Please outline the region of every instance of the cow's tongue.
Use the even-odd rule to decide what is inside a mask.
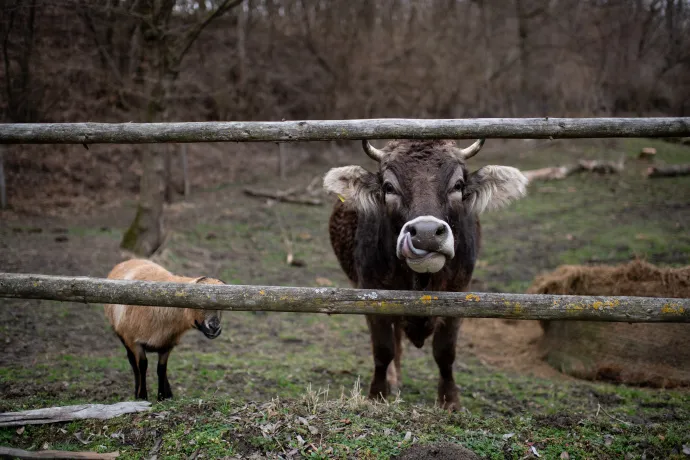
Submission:
[[[404,238],[401,251],[404,257],[410,259],[420,259],[425,257],[431,252],[415,248],[412,243],[411,238],[408,233]]]

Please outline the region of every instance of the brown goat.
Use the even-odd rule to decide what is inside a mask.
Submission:
[[[158,392],[158,400],[168,399],[173,397],[167,374],[167,363],[170,352],[179,342],[183,334],[194,327],[210,339],[214,339],[221,334],[220,311],[182,308],[124,305],[104,305],[105,313],[114,330],[126,348],[129,361],[135,377],[135,398],[147,400],[146,374],[147,364],[146,351],[153,351],[159,354],[157,372],[159,381]],[[209,284],[225,284],[220,280],[204,277],[193,278],[174,275],[159,265],[147,260],[134,259],[117,264],[108,275],[109,279]]]

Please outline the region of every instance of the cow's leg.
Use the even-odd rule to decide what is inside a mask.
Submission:
[[[402,379],[401,372],[402,341],[403,330],[399,320],[396,320],[393,325],[394,339],[394,360],[389,364],[387,372],[387,379],[392,393],[399,391],[402,387],[401,380]]]
[[[375,367],[368,397],[374,399],[385,399],[391,391],[387,380],[387,370],[394,358],[395,354],[395,347],[393,329],[393,318],[384,316],[367,316],[367,322],[370,332]]]
[[[460,318],[445,317],[440,318],[436,327],[433,338],[433,352],[435,360],[439,368],[440,376],[438,387],[438,401],[442,408],[450,410],[457,410],[459,407],[458,392],[453,375],[453,365],[455,358],[455,354],[458,331],[461,322]]]

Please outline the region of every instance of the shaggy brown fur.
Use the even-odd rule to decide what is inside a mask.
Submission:
[[[104,307],[106,316],[114,330],[125,346],[135,378],[135,398],[147,399],[146,378],[147,360],[145,351],[154,351],[159,353],[158,372],[159,381],[158,400],[167,399],[173,396],[167,377],[167,362],[170,352],[179,342],[183,334],[194,327],[212,339],[221,333],[220,312],[197,309],[126,305],[109,305]],[[174,275],[159,265],[147,260],[135,259],[118,264],[109,274],[108,279],[114,279],[206,284],[224,284],[221,280],[204,277],[193,278]]]

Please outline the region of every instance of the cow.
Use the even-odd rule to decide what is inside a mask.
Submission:
[[[527,178],[517,169],[507,166],[484,166],[470,173],[465,162],[478,153],[484,143],[483,139],[462,150],[451,140],[394,140],[379,150],[365,140],[363,146],[365,153],[378,163],[378,172],[370,172],[358,165],[332,168],[324,177],[324,188],[338,197],[329,220],[329,232],[332,247],[341,266],[354,287],[364,289],[439,291],[461,292],[468,288],[479,251],[481,235],[479,216],[485,210],[498,209],[526,195]],[[392,391],[400,388],[401,376],[402,337],[403,332],[415,347],[421,348],[428,337],[432,335],[433,355],[439,369],[438,402],[442,408],[453,411],[459,408],[458,392],[452,370],[461,319],[452,317],[366,315],[374,359],[374,372],[368,392],[369,399],[385,399]]]

